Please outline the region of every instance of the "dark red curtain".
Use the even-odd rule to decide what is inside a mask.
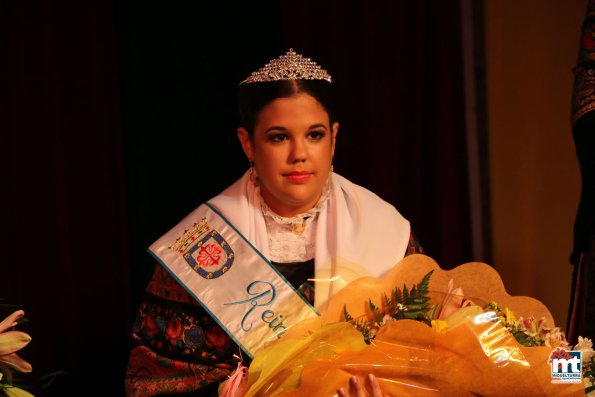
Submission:
[[[19,354],[33,365],[35,377],[56,370],[63,371],[51,388],[31,391],[37,396],[52,395],[116,395],[122,388],[121,374],[126,363],[127,336],[132,322],[129,288],[128,242],[124,186],[122,132],[120,122],[113,13],[110,2],[90,1],[48,1],[31,2],[4,1],[0,6],[0,78],[2,154],[2,227],[4,252],[2,256],[0,298],[23,309],[30,320],[20,328],[31,334],[32,340]]]
[[[32,391],[37,396],[71,395],[123,396],[123,377],[128,355],[128,337],[136,307],[154,265],[145,248],[197,205],[216,194],[249,167],[236,140],[236,84],[265,61],[293,48],[328,68],[335,80],[341,129],[334,170],[388,199],[407,217],[428,254],[447,268],[471,259],[464,132],[459,1],[438,2],[422,1],[347,4],[339,1],[265,2],[248,5],[224,4],[213,5],[169,3],[43,0],[36,2],[1,2],[0,7],[0,113],[4,252],[0,275],[0,297],[23,308],[31,320],[22,326],[34,339],[20,354],[31,362],[37,374],[53,370],[65,371],[48,389]]]

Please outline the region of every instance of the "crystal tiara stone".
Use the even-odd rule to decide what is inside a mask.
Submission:
[[[309,58],[305,58],[291,49],[285,55],[281,55],[279,58],[271,60],[267,64],[251,74],[247,79],[243,80],[240,84],[249,84],[259,82],[264,82],[301,79],[308,80],[325,80],[331,83],[331,77],[326,70],[323,69],[316,63]]]

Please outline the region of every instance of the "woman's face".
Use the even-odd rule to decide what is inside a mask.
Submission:
[[[338,123],[330,126],[329,115],[323,107],[314,97],[304,93],[285,98],[278,98],[267,105],[260,111],[252,138],[244,128],[238,129],[238,136],[248,160],[253,161],[259,179],[262,197],[270,208],[279,215],[288,217],[307,211],[316,205],[329,175],[334,152]]]

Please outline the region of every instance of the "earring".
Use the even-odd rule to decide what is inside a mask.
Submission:
[[[334,171],[334,166],[331,162],[330,171],[331,175]]]
[[[252,161],[250,161],[249,176],[250,180],[254,182],[255,181],[257,176],[256,171],[254,167],[254,162]]]

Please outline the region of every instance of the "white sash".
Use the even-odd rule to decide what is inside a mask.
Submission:
[[[268,341],[276,338],[294,324],[306,318],[316,316],[317,312],[278,271],[225,217],[209,204],[202,204],[167,233],[149,247],[149,251],[169,272],[203,307],[244,351],[251,357]]]

